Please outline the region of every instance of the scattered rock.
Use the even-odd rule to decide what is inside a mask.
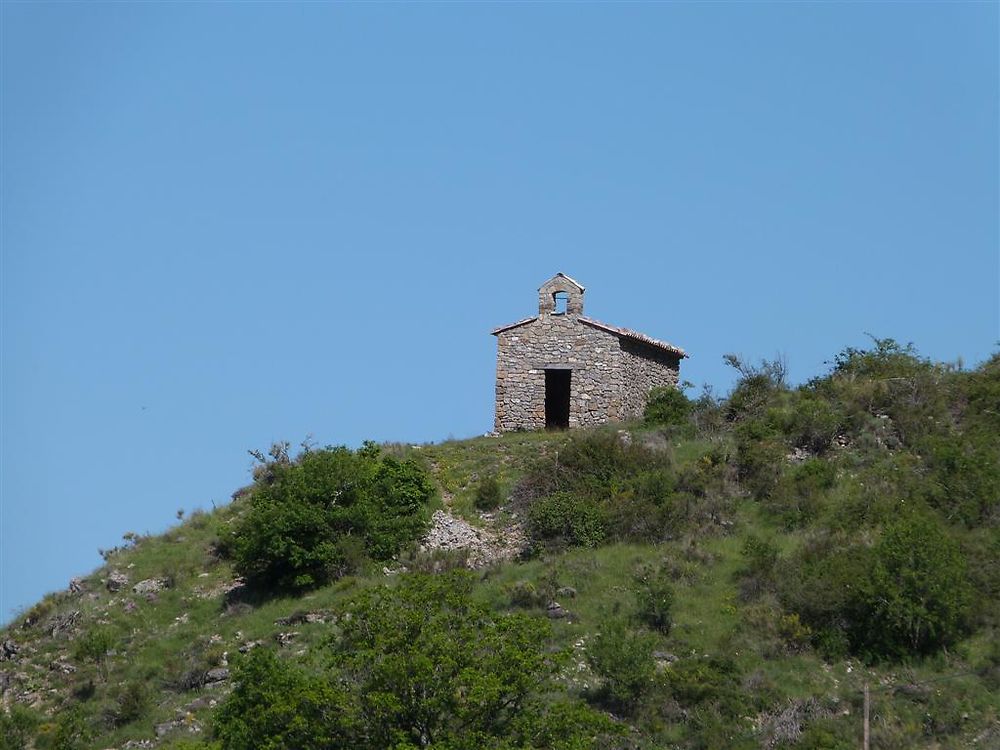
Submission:
[[[679,658],[677,656],[669,652],[661,651],[654,651],[652,655],[655,661],[665,663],[667,664],[676,662]]]
[[[238,650],[242,654],[246,654],[252,649],[257,647],[263,645],[263,640],[256,640],[252,641],[249,641],[240,646]]]
[[[69,589],[70,593],[75,594],[79,594],[84,592],[84,583],[82,579],[77,577],[75,577],[70,580],[69,585]]]
[[[221,682],[229,679],[230,673],[230,669],[223,667],[217,667],[207,671],[205,675],[205,684]]]
[[[60,659],[57,659],[50,663],[49,668],[52,671],[58,672],[62,674],[71,674],[76,672],[77,668],[72,664]]]
[[[802,462],[810,458],[812,454],[808,451],[799,447],[795,447],[791,452],[786,455],[786,459],[791,462],[796,463]]]
[[[128,576],[118,571],[112,571],[106,580],[105,584],[108,591],[113,592],[121,591],[128,583]]]
[[[567,586],[565,587],[561,587],[557,589],[557,595],[562,597],[569,598],[575,598],[577,594],[576,588],[571,587]]]
[[[300,633],[296,631],[291,631],[289,632],[280,632],[276,634],[275,638],[279,645],[283,647],[288,646]]]
[[[9,638],[0,642],[0,661],[14,661],[16,656],[20,649],[17,643]]]
[[[130,599],[125,599],[122,606],[125,612],[132,612],[137,609],[137,605],[135,601]]]
[[[215,707],[218,702],[215,698],[207,695],[203,695],[193,701],[183,708],[185,711],[190,713],[204,709],[210,709]]]
[[[548,604],[546,613],[549,618],[554,619],[561,619],[568,616],[568,612],[556,601],[553,601]]]
[[[72,629],[80,618],[80,610],[76,610],[56,616],[52,619],[49,625],[49,634],[53,637],[60,633],[66,632]]]
[[[9,690],[13,683],[14,677],[10,672],[0,672],[0,695],[5,694]]]
[[[273,624],[281,626],[289,626],[306,623],[324,623],[328,620],[336,621],[336,617],[330,611],[325,611],[305,612],[296,612],[289,616],[276,619]]]
[[[166,587],[166,582],[162,579],[146,579],[139,582],[132,587],[133,592],[138,595],[146,595],[158,592],[162,590]]]

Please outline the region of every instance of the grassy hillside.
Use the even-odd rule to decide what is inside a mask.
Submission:
[[[295,457],[281,444],[261,458],[253,483],[212,514],[196,513],[158,538],[126,534],[121,547],[103,553],[107,564],[19,616],[0,636],[1,748],[519,747],[852,748],[860,745],[864,686],[872,692],[872,748],[999,748],[1000,736],[1000,356],[970,371],[927,361],[910,348],[880,339],[868,350],[844,350],[827,375],[799,388],[787,387],[780,362],[753,364],[730,358],[741,379],[726,399],[658,394],[644,423],[569,433],[525,433],[420,446],[392,445],[307,451]]]

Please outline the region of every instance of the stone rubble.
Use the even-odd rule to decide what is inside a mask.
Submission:
[[[498,528],[494,525],[487,527],[477,527],[443,510],[438,510],[433,514],[430,527],[420,547],[422,552],[438,550],[464,552],[468,554],[466,565],[472,569],[485,567],[514,558],[526,547],[527,538],[522,526],[516,519],[504,528]]]
[[[142,595],[146,595],[162,591],[166,586],[166,582],[162,579],[146,579],[139,582],[132,587],[133,594]]]

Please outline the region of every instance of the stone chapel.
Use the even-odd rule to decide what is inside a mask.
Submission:
[[[547,428],[570,428],[642,417],[651,388],[661,386],[677,386],[680,360],[688,356],[682,349],[635,331],[606,324],[583,315],[584,286],[559,272],[538,289],[538,315],[492,330],[498,341],[497,358],[495,432]]]

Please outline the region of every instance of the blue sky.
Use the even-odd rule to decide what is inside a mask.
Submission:
[[[998,12],[997,3],[539,4],[4,3],[2,13],[2,287],[2,466],[0,470],[0,619],[101,563],[96,551],[119,543],[123,532],[163,531],[178,510],[212,507],[249,479],[247,449],[311,435],[321,444],[358,444],[362,439],[424,441],[476,435],[491,428],[495,344],[489,329],[535,313],[537,285],[559,270],[587,284],[587,314],[668,340],[689,350],[682,377],[724,391],[732,381],[721,355],[786,356],[793,381],[813,377],[844,346],[866,344],[865,332],[914,342],[928,356],[974,364],[992,353],[1000,336],[998,225]]]

